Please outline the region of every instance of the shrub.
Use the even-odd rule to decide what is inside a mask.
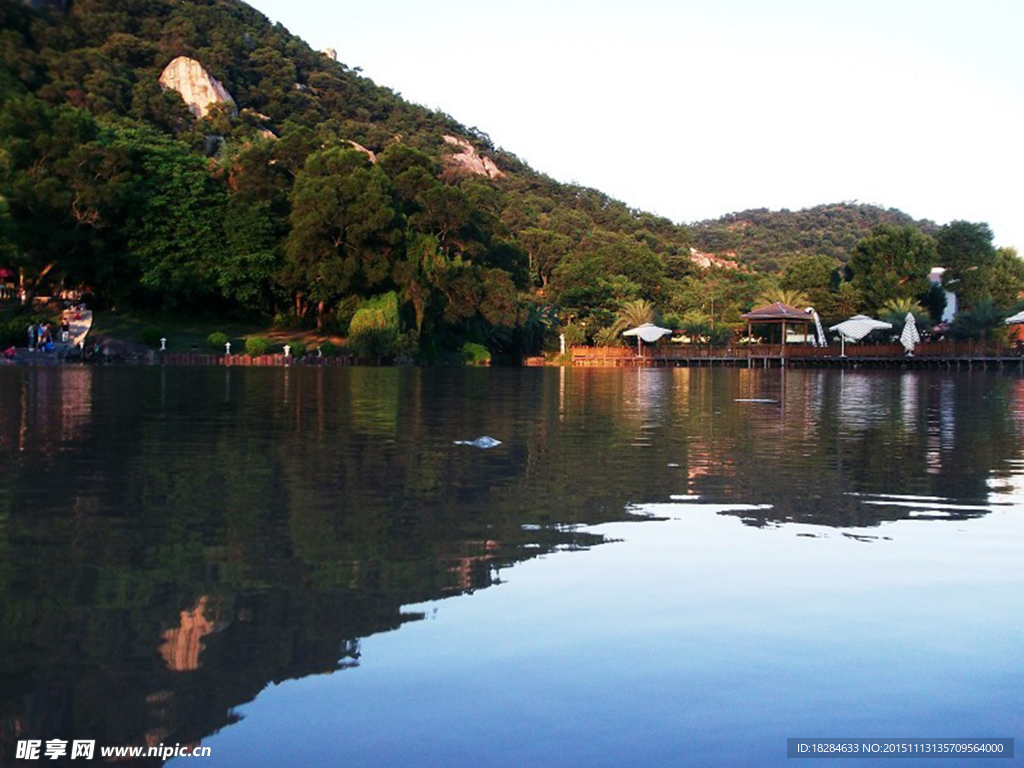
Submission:
[[[391,358],[397,353],[399,346],[399,335],[396,328],[379,328],[367,327],[349,336],[348,344],[357,354],[374,357],[378,359]]]
[[[300,358],[306,355],[307,349],[305,342],[298,340],[287,342],[290,347],[290,354],[296,358]]]
[[[560,333],[564,334],[566,347],[568,349],[574,346],[578,346],[584,344],[586,340],[585,334],[582,327],[572,322],[561,327]]]
[[[392,291],[367,300],[362,305],[354,314],[349,325],[349,334],[354,336],[368,329],[393,330],[397,332],[399,327],[397,295]]]
[[[139,335],[139,341],[147,346],[154,347],[160,347],[160,339],[164,337],[164,332],[158,327],[150,326],[143,329]]]
[[[299,326],[298,318],[292,313],[278,312],[273,317],[272,323],[275,328],[295,328]]]
[[[266,338],[260,337],[251,337],[245,340],[245,350],[248,355],[255,357],[267,354],[270,344]]]
[[[343,332],[350,327],[352,319],[362,303],[357,296],[348,296],[340,301],[335,311],[332,324]]]
[[[338,355],[340,351],[339,347],[330,341],[325,341],[319,345],[319,351],[326,357],[332,357]]]
[[[951,330],[951,334],[955,339],[982,340],[990,338],[1000,339],[1005,338],[1007,331],[1007,326],[1003,323],[1007,313],[997,308],[991,299],[984,299],[976,304],[970,311],[958,312],[953,318]]]
[[[489,365],[491,361],[491,356],[489,350],[484,346],[480,344],[469,342],[465,342],[461,348],[461,354],[463,361],[466,365],[481,366]]]
[[[624,346],[624,341],[620,331],[614,327],[603,328],[595,334],[594,341],[597,346],[614,347]]]
[[[221,332],[212,332],[207,338],[208,345],[215,351],[219,352],[224,350],[226,344],[229,340],[228,336]]]

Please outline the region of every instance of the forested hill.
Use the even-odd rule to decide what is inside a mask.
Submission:
[[[53,280],[90,285],[107,304],[250,310],[276,315],[282,323],[312,323],[345,334],[360,307],[396,322],[408,345],[475,339],[492,347],[536,347],[556,305],[560,317],[595,316],[606,325],[624,300],[654,299],[668,281],[692,272],[688,230],[663,218],[634,210],[595,190],[557,183],[492,145],[486,134],[443,114],[410,103],[327,54],[318,52],[255,9],[236,0],[74,0],[40,9],[0,0],[0,148],[4,159],[0,181],[0,266],[23,268],[40,291]],[[179,56],[192,60],[221,85],[232,100],[191,112],[177,91],[160,86],[161,72]]]
[[[247,315],[283,328],[311,328],[347,336],[352,348],[379,357],[477,355],[481,348],[513,358],[557,347],[560,332],[570,342],[622,343],[622,329],[653,319],[687,331],[691,338],[722,341],[756,302],[779,300],[781,288],[791,303],[811,300],[829,319],[928,294],[927,271],[941,260],[973,302],[996,294],[1007,307],[1024,287],[1024,266],[1013,252],[997,257],[987,225],[953,221],[932,238],[934,225],[870,206],[841,204],[794,212],[748,211],[690,229],[632,208],[593,189],[555,182],[494,145],[485,133],[441,112],[414,105],[342,63],[344,52],[318,52],[252,7],[233,0],[0,0],[0,269],[22,275],[29,292],[45,295],[62,286],[85,287],[101,309],[153,309],[175,314]],[[692,246],[742,262],[739,270],[720,260],[693,258]],[[20,317],[0,330],[22,338]]]
[[[912,226],[929,235],[936,235],[939,226],[929,220],[916,220],[899,210],[852,202],[843,202],[818,206],[796,211],[771,211],[765,208],[747,210],[692,225],[693,240],[700,250],[731,258],[762,271],[777,272],[796,257],[824,255],[843,264],[850,259],[858,242],[869,235],[872,229],[881,224]]]

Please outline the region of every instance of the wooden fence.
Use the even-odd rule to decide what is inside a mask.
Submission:
[[[353,359],[348,356],[331,356],[319,357],[311,354],[300,358],[278,354],[255,356],[244,354],[234,354],[230,355],[197,353],[164,353],[157,356],[155,361],[168,365],[218,366],[261,367],[288,366],[336,366],[353,364]]]
[[[717,347],[694,345],[657,346],[644,348],[642,356],[638,356],[635,349],[630,347],[589,347],[573,346],[572,351],[572,363],[580,365],[622,364],[643,359],[660,361],[683,360],[713,360],[732,361],[772,359],[790,359],[803,361],[840,359],[842,347],[836,343],[824,349],[796,344],[784,345],[752,344]],[[993,341],[943,341],[918,344],[914,350],[914,357],[932,359],[965,360],[987,358],[1021,358],[1024,354],[1024,345]],[[898,359],[906,357],[906,351],[901,344],[846,344],[845,357],[852,359]]]

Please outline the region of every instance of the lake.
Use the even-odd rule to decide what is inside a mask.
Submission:
[[[208,766],[405,765],[784,765],[788,737],[1016,737],[1024,720],[1024,380],[1014,374],[733,369],[162,368],[127,367],[0,368],[0,764],[12,763],[18,740],[94,740],[98,746],[209,746]],[[483,436],[502,441],[488,449],[453,444]]]

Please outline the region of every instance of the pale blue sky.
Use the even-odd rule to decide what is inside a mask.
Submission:
[[[701,2],[530,0],[502,4],[463,0],[315,3],[308,0],[255,0],[256,7],[319,49],[334,47],[340,60],[417,103],[446,111],[464,124],[485,130],[495,142],[556,179],[591,185],[629,204],[685,223],[752,207],[792,208],[853,199],[902,209],[919,219],[988,221],[999,245],[1012,245],[1024,252],[1024,192],[1024,45],[1024,0],[841,2],[722,0]]]

